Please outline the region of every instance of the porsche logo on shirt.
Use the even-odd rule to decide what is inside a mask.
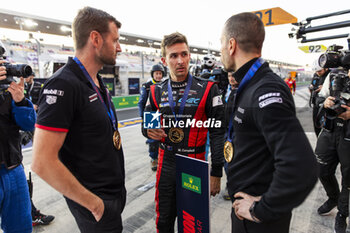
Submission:
[[[46,98],[46,103],[50,105],[54,104],[54,102],[55,104],[57,100],[57,96],[47,95]]]

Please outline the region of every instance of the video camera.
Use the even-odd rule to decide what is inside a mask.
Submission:
[[[350,50],[340,50],[344,47],[337,45],[333,45],[328,48],[326,52],[319,57],[319,65],[324,68],[340,68],[336,70],[332,70],[329,75],[330,80],[332,83],[332,87],[333,97],[335,97],[334,103],[335,103],[332,107],[327,109],[327,118],[331,119],[335,119],[339,115],[346,110],[340,106],[345,105],[350,102],[350,79],[348,76],[347,72],[350,68]]]
[[[226,91],[227,87],[229,83],[228,78],[228,73],[226,72],[221,68],[214,68],[211,73],[211,75],[215,77],[214,79],[217,83],[218,81],[218,86],[221,91]]]
[[[344,47],[342,46],[336,45],[332,45],[327,49],[326,53],[322,54],[319,59],[319,65],[324,68],[333,68],[342,67],[346,70],[350,70],[350,50],[340,50]]]
[[[334,103],[335,103],[333,106],[327,109],[327,118],[331,119],[335,119],[339,114],[343,113],[346,109],[342,108],[341,105],[347,105],[347,103],[350,103],[350,79],[347,74],[344,70],[338,70],[336,71],[332,71],[330,74],[330,80],[334,80],[331,82],[333,83],[331,88],[333,93],[333,97],[335,97]]]
[[[31,75],[32,73],[32,69],[29,65],[23,64],[17,64],[3,63],[2,65],[6,67],[6,76],[7,76],[5,80],[1,80],[0,83],[0,89],[4,89],[2,87],[3,85],[7,85],[14,81],[13,76],[19,77],[23,77],[25,78]],[[5,50],[1,45],[0,47],[0,57],[3,58],[5,58],[3,56],[5,52]],[[7,88],[7,87],[8,86],[4,87]]]

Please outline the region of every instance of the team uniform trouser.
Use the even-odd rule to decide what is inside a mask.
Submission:
[[[157,233],[174,233],[174,225],[177,214],[176,201],[176,171],[175,154],[164,150],[160,148],[159,151],[158,165],[156,187],[156,193],[155,197],[156,205],[156,212],[157,216],[156,219]]]
[[[149,155],[153,160],[158,159],[158,151],[160,142],[156,140],[150,139],[149,138],[146,142],[149,146]]]
[[[321,129],[320,122],[317,121],[317,117],[319,109],[319,108],[314,106],[313,109],[313,122],[314,130],[316,134],[317,137],[320,133],[322,128]]]
[[[335,200],[338,199],[338,211],[344,215],[348,216],[349,212],[349,190],[348,190],[350,178],[350,158],[349,154],[350,148],[350,140],[344,139],[343,135],[341,130],[334,130],[334,132],[329,132],[323,129],[320,134],[315,151],[315,152],[319,166],[319,178],[326,192],[328,197]],[[340,194],[337,180],[335,176],[336,167],[340,162],[341,178],[341,182],[342,186]]]
[[[232,229],[231,233],[288,233],[289,231],[290,221],[291,217],[291,213],[285,215],[279,219],[273,221],[258,223],[253,222],[245,219],[243,220],[239,220],[234,212],[234,208],[233,207],[231,213]]]
[[[89,210],[85,208],[73,201],[67,198],[65,198],[68,206],[77,223],[78,226],[81,233],[119,233],[123,230],[121,214],[124,208],[126,200],[126,193],[125,188],[120,197],[110,200],[103,200],[104,204],[104,212],[102,217],[98,223],[92,214]]]
[[[31,207],[28,186],[23,167],[22,165],[17,166],[17,167],[10,170],[6,169],[4,165],[0,165],[0,205],[1,227],[4,233],[26,233],[32,232],[32,226]]]

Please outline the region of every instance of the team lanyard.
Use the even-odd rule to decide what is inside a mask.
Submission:
[[[235,111],[234,111],[236,103],[237,98],[239,94],[248,83],[249,83],[256,72],[262,65],[265,61],[261,58],[258,58],[250,68],[246,74],[245,75],[243,79],[240,83],[238,87],[237,91],[234,97],[233,108],[232,115],[231,113],[230,119],[228,132],[228,136],[227,141],[232,142],[235,135],[234,131],[233,130],[233,116]]]
[[[89,74],[86,69],[81,62],[77,57],[74,57],[73,60],[78,64],[80,68],[83,72],[86,77],[93,87],[99,98],[101,102],[105,107],[113,127],[114,131],[117,129],[116,124],[116,118],[113,111],[111,103],[111,98],[110,98],[108,89],[106,87],[106,93],[108,101],[108,108],[107,105],[103,99],[98,87],[96,85]]]
[[[177,114],[181,116],[184,110],[184,109],[189,92],[191,87],[192,81],[192,77],[189,73],[188,78],[188,82],[184,92],[183,98],[182,96],[179,112],[179,113]],[[176,103],[174,103],[172,91],[171,82],[169,77],[168,84],[168,99],[170,107],[174,115],[176,123],[177,121],[178,123],[177,117],[175,111],[175,107]]]

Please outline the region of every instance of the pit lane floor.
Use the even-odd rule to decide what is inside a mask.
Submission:
[[[150,160],[147,153],[148,148],[145,143],[145,139],[142,135],[140,129],[140,124],[136,122],[134,126],[129,125],[120,129],[121,133],[125,157],[126,183],[126,187],[128,192],[126,206],[123,213],[123,222],[124,228],[123,232],[128,233],[145,233],[156,232],[155,227],[155,207],[154,196],[155,190],[152,185],[156,178],[155,173],[150,168]],[[33,232],[56,233],[74,233],[79,232],[73,217],[70,213],[62,196],[37,176],[36,174],[32,173],[32,177],[34,185],[34,190],[33,199],[35,204],[43,213],[54,215],[56,218],[50,225],[34,227]],[[325,201],[326,197],[323,189],[319,182],[318,182],[313,190],[303,204],[294,210],[291,225],[290,233],[329,233],[333,232],[334,221],[336,210],[333,210],[330,216],[319,216],[316,211],[319,206]],[[231,212],[231,202],[223,199],[221,195],[211,198],[211,233],[226,233],[231,232],[230,214]],[[311,110],[308,106],[308,101],[309,95],[306,88],[298,88],[295,96],[295,100],[298,116],[304,128],[312,146],[314,147],[316,142],[316,137],[312,130]],[[24,164],[27,175],[29,173],[32,157],[32,151],[30,150],[24,152]],[[225,175],[222,180],[221,190],[224,191],[226,180]]]

